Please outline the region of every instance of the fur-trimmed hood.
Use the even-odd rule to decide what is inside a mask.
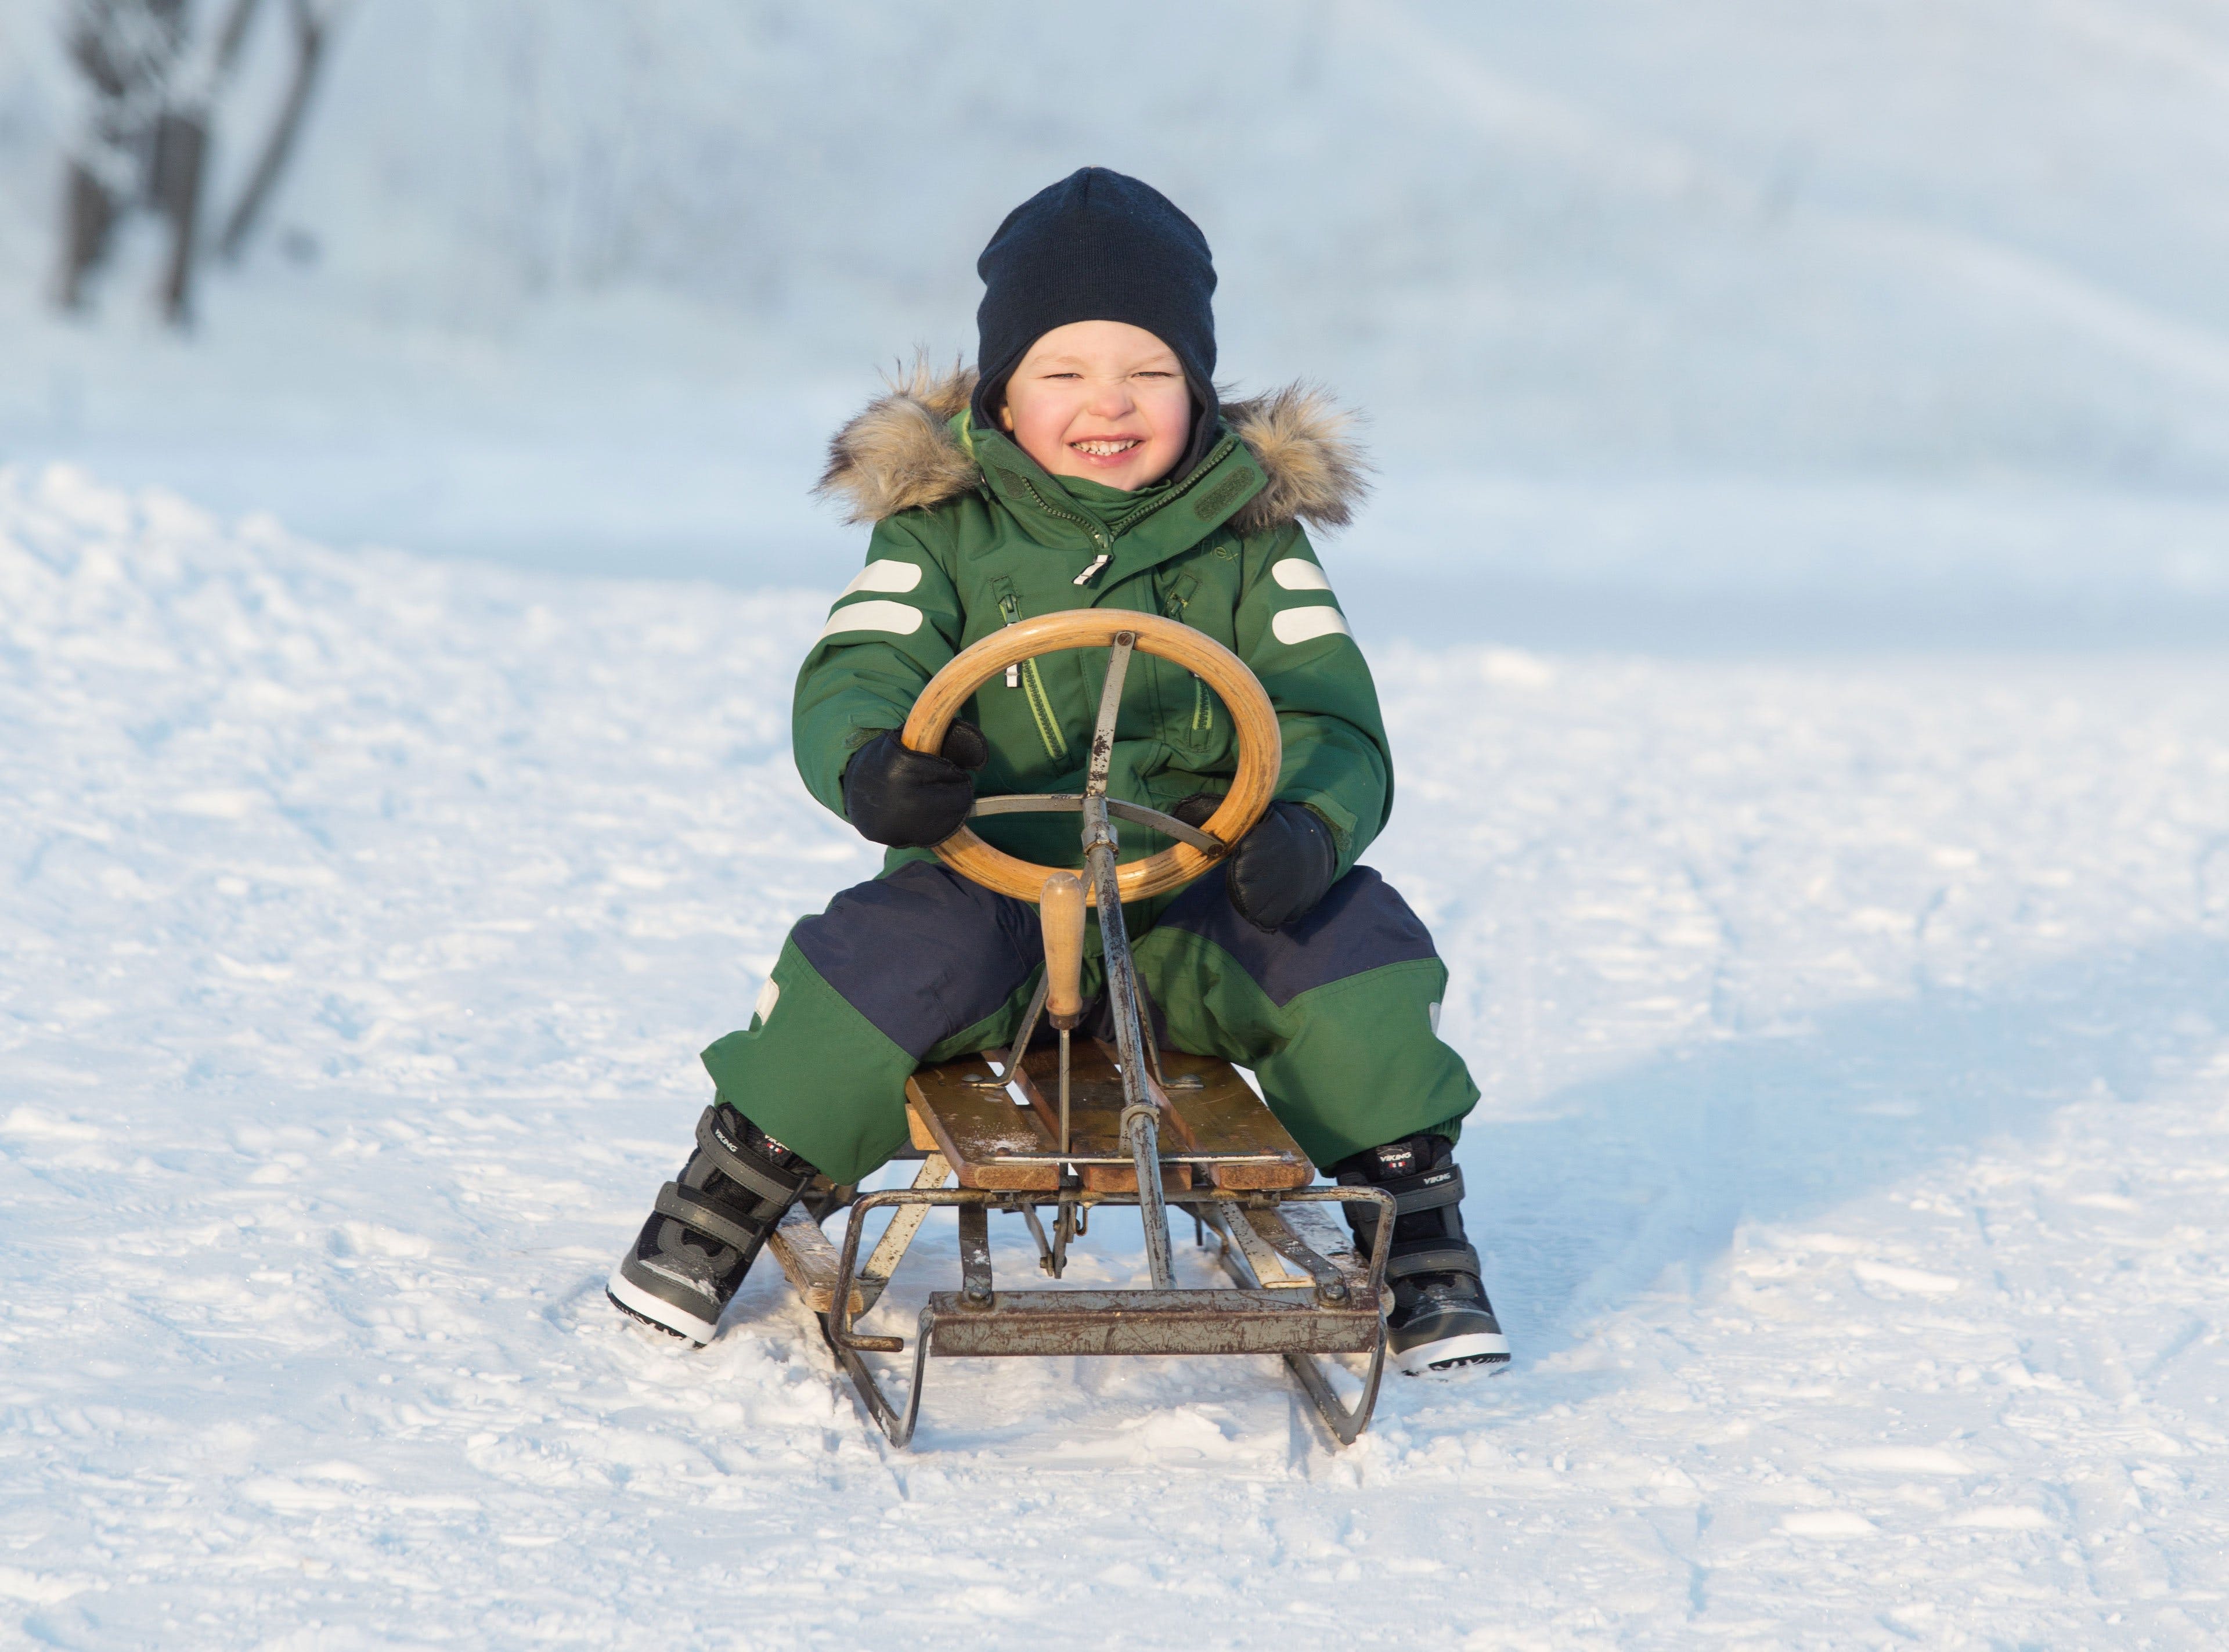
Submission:
[[[941,374],[919,361],[836,434],[817,492],[839,502],[852,523],[872,523],[910,509],[933,506],[982,485],[981,469],[950,431],[950,421],[968,406],[977,378],[973,370],[960,365]],[[1367,494],[1370,466],[1352,432],[1356,416],[1316,387],[1296,383],[1257,397],[1222,404],[1223,421],[1249,449],[1268,479],[1266,485],[1230,519],[1241,533],[1261,533],[1301,518],[1318,529],[1345,526]]]

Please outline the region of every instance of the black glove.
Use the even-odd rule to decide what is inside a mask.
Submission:
[[[1319,903],[1331,886],[1337,863],[1337,845],[1328,826],[1312,809],[1291,802],[1274,802],[1224,861],[1229,899],[1242,919],[1270,932],[1306,915]],[[1203,826],[1224,800],[1219,794],[1198,794],[1180,801],[1170,812],[1190,826]]]
[[[989,754],[986,740],[976,724],[955,720],[943,740],[941,755],[913,751],[904,747],[895,731],[883,732],[857,751],[845,769],[842,783],[845,817],[870,840],[896,847],[922,847],[942,842],[960,826],[974,800],[973,772],[984,767]]]

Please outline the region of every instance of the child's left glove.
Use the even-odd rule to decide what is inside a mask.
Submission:
[[[895,847],[926,847],[942,841],[960,827],[974,801],[973,773],[987,762],[988,743],[976,724],[957,719],[946,735],[940,755],[913,751],[903,745],[896,731],[884,731],[858,750],[844,771],[842,787],[846,817],[867,839]]]
[[[1258,929],[1271,932],[1305,916],[1320,902],[1333,884],[1338,850],[1329,826],[1310,807],[1277,800],[1238,842],[1224,862],[1228,898],[1239,916]],[[1219,794],[1196,794],[1177,803],[1170,812],[1193,826],[1204,826],[1224,800]]]

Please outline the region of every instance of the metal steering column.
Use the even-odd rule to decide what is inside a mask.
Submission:
[[[1082,845],[1087,878],[1095,894],[1106,969],[1107,1000],[1113,1020],[1125,1101],[1119,1132],[1130,1148],[1139,1186],[1139,1205],[1153,1287],[1166,1290],[1174,1287],[1172,1248],[1161,1183],[1158,1138],[1159,1109],[1147,1085],[1146,1033],[1140,1023],[1140,994],[1121,907],[1117,873],[1118,835],[1108,810],[1106,794],[1123,684],[1136,640],[1134,633],[1124,631],[1114,638],[1095,731],[1082,802]]]

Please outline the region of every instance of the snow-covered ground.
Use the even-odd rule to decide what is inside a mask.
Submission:
[[[702,1353],[651,1341],[607,1308],[601,1275],[682,1154],[705,1089],[692,1052],[743,1017],[788,920],[873,861],[800,792],[787,752],[787,687],[825,595],[591,580],[321,548],[61,469],[0,473],[0,1638],[67,1646],[892,1644],[927,1638],[1146,1644],[2217,1646],[2229,1632],[2229,670],[2216,655],[1961,652],[1778,664],[1386,642],[1374,650],[1403,770],[1398,818],[1372,858],[1430,920],[1457,977],[1445,1022],[1488,1093],[1462,1144],[1474,1226],[1519,1356],[1501,1380],[1390,1383],[1371,1434],[1334,1454],[1269,1362],[940,1362],[915,1453],[884,1450],[769,1268]],[[949,1233],[918,1256],[899,1304],[949,1264]],[[1094,1264],[1112,1278],[1141,1265],[1114,1229]]]

